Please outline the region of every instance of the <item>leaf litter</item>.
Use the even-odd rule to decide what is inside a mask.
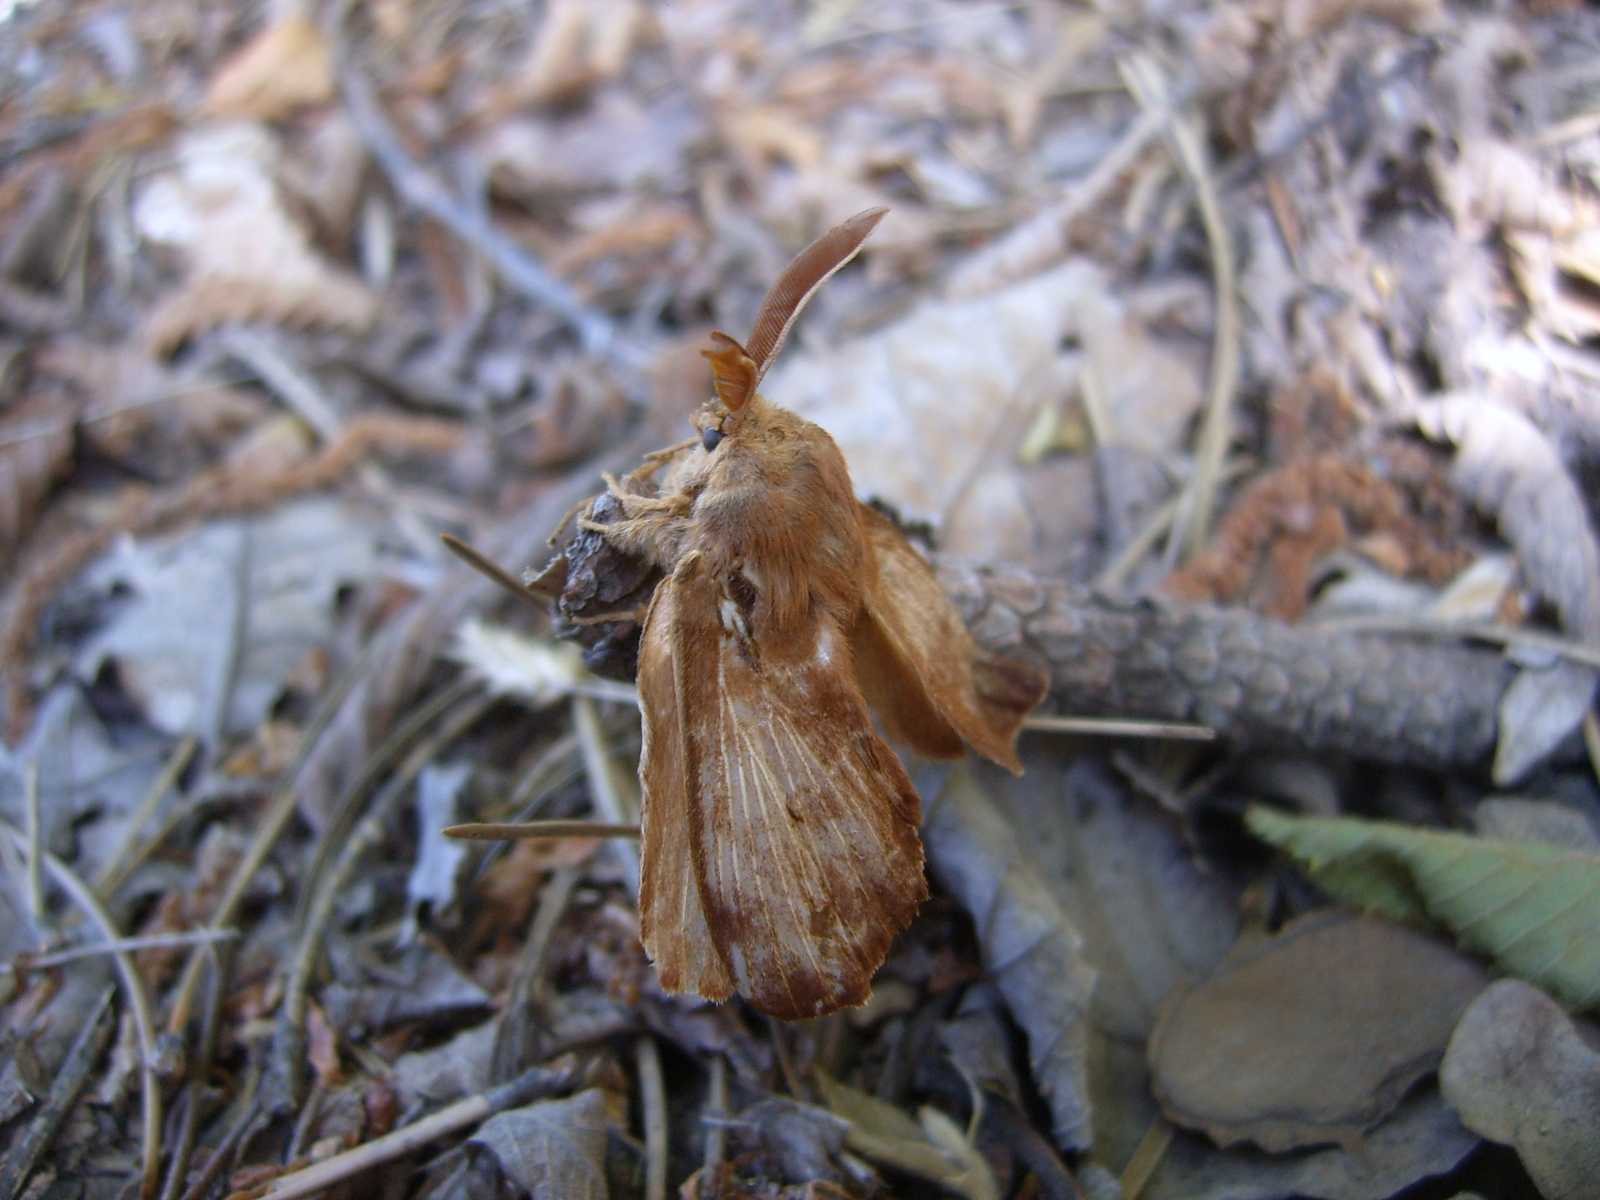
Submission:
[[[325,1180],[403,1195],[863,1195],[1389,1198],[1433,1176],[1438,1194],[1585,1196],[1593,1075],[1595,773],[1585,758],[1600,591],[1591,496],[1597,450],[1595,13],[1578,5],[1188,3],[1122,15],[1036,6],[647,4],[228,7],[90,0],[5,16],[9,90],[0,119],[0,499],[6,747],[0,757],[0,1192],[281,1194]],[[1069,679],[1111,698],[1211,687],[1202,706],[1230,736],[1208,748],[1032,733],[1022,781],[966,766],[918,773],[934,896],[881,973],[868,1008],[790,1028],[664,996],[640,950],[626,859],[594,837],[490,849],[437,836],[458,820],[611,820],[640,736],[627,689],[591,678],[529,608],[490,614],[491,592],[436,553],[435,533],[468,535],[516,573],[599,477],[678,437],[703,393],[702,331],[742,325],[787,257],[830,223],[882,203],[893,211],[861,259],[819,298],[766,390],[837,437],[859,487],[954,565],[985,643],[1009,653],[1089,646],[1055,667],[1057,711],[1084,716]],[[1181,621],[1200,641],[1126,646],[1127,613]],[[1281,712],[1225,727],[1244,677]],[[1463,725],[1425,757],[1402,732],[1434,718]],[[1392,625],[1364,640],[1292,622],[1352,617]],[[1474,684],[1406,700],[1398,673]],[[614,626],[603,658],[626,667],[628,627]],[[1272,815],[1268,800],[1315,805],[1319,819]]]

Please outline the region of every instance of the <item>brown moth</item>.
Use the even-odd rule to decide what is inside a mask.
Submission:
[[[808,298],[854,255],[886,210],[874,208],[828,231],[794,260],[767,296],[747,344],[715,332],[708,351],[715,395],[694,419],[699,438],[659,452],[624,480],[606,479],[624,514],[614,523],[581,522],[616,548],[663,571],[644,617],[637,676],[643,717],[641,935],[666,989],[721,1001],[737,993],[777,1018],[809,1018],[864,1001],[893,940],[926,896],[917,795],[897,755],[873,729],[873,711],[889,736],[929,756],[957,757],[965,744],[1016,772],[1016,729],[1045,690],[1037,671],[982,654],[924,561],[890,520],[857,500],[842,454],[824,429],[765,400],[756,389]]]

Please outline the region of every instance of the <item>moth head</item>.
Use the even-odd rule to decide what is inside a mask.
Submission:
[[[711,333],[711,348],[701,351],[712,367],[714,399],[695,420],[706,452],[713,452],[725,437],[734,435],[756,396],[757,386],[787,339],[797,317],[822,284],[851,259],[888,210],[879,207],[861,212],[824,233],[791,262],[762,302],[747,348],[721,331]]]
[[[713,452],[725,437],[735,433],[754,397],[761,373],[755,361],[739,343],[724,333],[718,331],[711,334],[712,347],[701,352],[711,365],[714,396],[702,411],[695,423],[700,430],[702,443],[707,452]]]

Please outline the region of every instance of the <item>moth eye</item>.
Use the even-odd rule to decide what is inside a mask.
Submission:
[[[714,451],[722,440],[724,435],[720,429],[713,427],[704,430],[702,434],[702,442],[704,449],[708,452]]]

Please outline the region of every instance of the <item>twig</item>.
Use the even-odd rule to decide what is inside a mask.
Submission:
[[[726,1136],[725,1123],[728,1103],[725,1059],[719,1054],[712,1058],[707,1099],[702,1121],[706,1126],[706,1138],[702,1164],[708,1173],[724,1160],[726,1150]]]
[[[97,894],[103,897],[111,896],[158,843],[156,839],[150,839],[141,844],[136,843],[137,834],[153,816],[162,799],[174,787],[191,760],[198,744],[194,737],[186,737],[179,742],[125,824],[116,849],[95,879],[93,885]]]
[[[211,1184],[222,1169],[228,1157],[241,1142],[262,1111],[256,1100],[261,1074],[258,1067],[251,1071],[240,1101],[243,1112],[208,1157],[182,1196],[182,1200],[199,1200],[210,1192]]]
[[[1161,1163],[1171,1142],[1174,1130],[1166,1120],[1158,1115],[1149,1126],[1125,1167],[1120,1179],[1121,1193],[1125,1200],[1137,1200]]]
[[[591,700],[576,694],[571,701],[575,727],[596,808],[602,818],[613,824],[629,824],[638,818],[640,811],[639,797],[631,780],[623,775],[608,750],[598,715]],[[638,893],[640,862],[638,848],[624,842],[615,842],[616,852],[622,862],[630,891]]]
[[[109,986],[102,990],[53,1078],[44,1105],[13,1144],[0,1172],[0,1199],[13,1200],[20,1196],[40,1157],[50,1144],[88,1078],[90,1072],[109,1042],[112,1025],[107,1019],[115,989]]]
[[[239,936],[239,931],[230,929],[203,929],[191,931],[128,937],[40,954],[20,954],[14,962],[17,970],[43,969],[99,955],[131,952],[149,949],[163,949],[233,940]]]
[[[381,108],[371,84],[353,63],[344,29],[349,0],[336,6],[333,18],[336,70],[345,104],[353,125],[403,202],[425,213],[490,262],[503,280],[518,291],[561,316],[576,329],[585,350],[634,375],[646,365],[646,356],[622,336],[618,327],[609,318],[587,306],[567,284],[552,275],[512,239],[493,226],[485,213],[459,201],[447,188],[410,157]]]
[[[235,538],[227,573],[228,593],[226,600],[226,641],[208,673],[210,677],[209,700],[203,726],[206,745],[214,750],[221,747],[228,730],[228,716],[247,639],[251,601],[250,577],[253,554],[253,532],[247,524],[234,526]]]
[[[512,1064],[510,1069],[520,1068],[524,1062],[523,1025],[515,1024],[540,1004],[545,951],[557,925],[565,912],[580,876],[576,869],[568,867],[553,871],[541,890],[524,946],[508,991],[508,997],[496,1026],[490,1060],[496,1073],[508,1073],[506,1064]]]
[[[1199,551],[1208,531],[1231,431],[1231,413],[1239,374],[1239,327],[1234,250],[1202,141],[1193,119],[1173,115],[1170,122],[1171,134],[1180,162],[1193,185],[1210,249],[1216,300],[1216,318],[1207,400],[1196,451],[1196,467],[1187,490],[1187,508],[1175,528],[1178,543],[1188,555]],[[1146,54],[1133,54],[1118,65],[1130,90],[1143,105],[1167,113],[1166,89],[1152,60]]]
[[[446,836],[459,839],[485,841],[623,837],[636,839],[640,837],[640,827],[636,824],[578,820],[541,820],[516,823],[467,823],[445,827],[441,832]]]
[[[1036,731],[1075,734],[1098,737],[1121,737],[1160,738],[1191,741],[1211,741],[1217,739],[1216,731],[1207,726],[1190,723],[1090,717],[1076,717],[1036,713],[1024,718],[1022,728]]]
[[[308,908],[296,952],[290,965],[275,1051],[291,1097],[298,1098],[301,1088],[303,1029],[312,971],[319,958],[324,934],[336,899],[367,852],[384,840],[386,815],[423,767],[494,705],[494,698],[485,694],[471,697],[410,751],[366,816],[345,843],[326,880],[307,882],[316,888],[315,897]]]
[[[161,1147],[161,1096],[155,1073],[156,1052],[153,1025],[143,982],[130,955],[116,950],[112,956],[132,1009],[141,1052],[140,1067],[143,1115],[143,1167],[140,1194],[145,1200],[154,1195],[159,1181],[158,1170]],[[107,943],[121,940],[120,932],[92,889],[72,870],[52,855],[40,851],[39,857],[53,879],[101,932]],[[8,825],[0,824],[0,829],[10,836],[19,849],[26,852],[29,846],[25,835]]]
[[[640,1082],[642,1120],[646,1153],[646,1200],[666,1200],[668,1160],[667,1153],[667,1114],[665,1086],[658,1048],[651,1035],[643,1035],[636,1041],[636,1064]]]
[[[1308,627],[1333,631],[1381,635],[1386,634],[1442,639],[1477,640],[1505,646],[1544,651],[1579,664],[1600,668],[1600,649],[1559,635],[1489,623],[1451,622],[1386,614],[1341,616],[1308,622]]]
[[[452,1104],[430,1116],[384,1136],[273,1181],[266,1189],[232,1192],[226,1200],[291,1200],[312,1195],[390,1161],[405,1157],[438,1138],[477,1123],[498,1112],[573,1089],[579,1073],[574,1061],[560,1065],[533,1067],[512,1081]]]
[[[44,916],[44,904],[41,874],[42,862],[42,826],[40,809],[39,774],[37,762],[29,762],[24,771],[24,790],[26,827],[27,893],[30,915],[37,926]]]
[[[249,849],[233,875],[211,918],[211,928],[229,925],[247,889],[282,835],[296,811],[299,779],[310,757],[312,749],[326,730],[359,676],[359,664],[344,674],[318,706],[306,727],[297,761],[289,774],[289,782],[274,797]],[[168,1029],[177,1033],[187,1026],[194,988],[198,985],[200,971],[207,960],[205,947],[200,947],[190,958],[174,998]]]

